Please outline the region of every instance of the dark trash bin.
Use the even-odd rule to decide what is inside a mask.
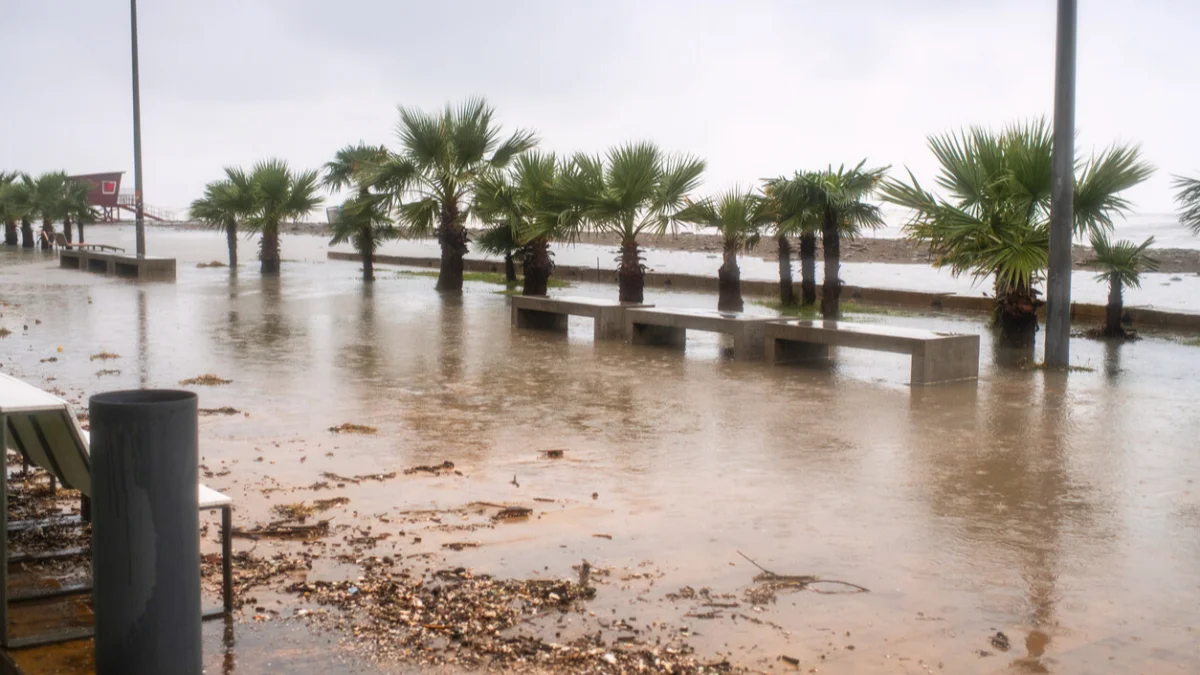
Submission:
[[[171,390],[140,390],[101,393],[90,398],[95,655],[96,675],[198,675],[202,672],[200,559],[199,554],[197,394]]]

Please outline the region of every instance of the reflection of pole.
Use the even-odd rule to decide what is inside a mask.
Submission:
[[[135,191],[135,210],[136,252],[139,257],[145,255],[144,213],[140,117],[140,99],[137,30],[137,19],[136,0],[131,0],[131,24],[132,70],[133,123]]]
[[[1073,222],[1074,136],[1077,0],[1058,0],[1056,67],[1049,252],[1045,362],[1047,366],[1066,367],[1069,362],[1069,344]]]

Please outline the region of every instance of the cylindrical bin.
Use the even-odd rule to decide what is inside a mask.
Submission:
[[[198,675],[202,672],[198,492],[198,450],[197,395],[191,392],[167,390],[142,390],[101,393],[90,398],[92,489],[92,539],[95,633],[96,675]]]

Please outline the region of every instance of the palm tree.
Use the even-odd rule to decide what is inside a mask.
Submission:
[[[927,245],[936,257],[935,266],[948,267],[954,275],[969,273],[978,279],[993,276],[996,294],[996,317],[1004,344],[1024,347],[1032,344],[1037,325],[1038,292],[1035,287],[1048,263],[1052,133],[1045,120],[1011,125],[998,134],[981,128],[929,138],[929,145],[942,167],[935,183],[950,194],[948,200],[925,190],[910,172],[910,183],[887,181],[882,191],[885,200],[912,210],[913,216],[904,228],[910,238]],[[1130,204],[1118,194],[1146,179],[1154,169],[1141,161],[1138,147],[1114,145],[1087,161],[1075,179],[1074,226],[1076,235],[1110,231],[1113,217],[1128,210]]]
[[[239,223],[252,216],[255,211],[255,194],[250,176],[239,167],[225,167],[225,179],[210,182],[206,185],[204,196],[193,201],[189,209],[191,218],[202,222],[224,233],[226,237],[230,269],[236,271],[238,263],[238,243],[237,238]]]
[[[1139,245],[1125,240],[1111,243],[1106,233],[1096,231],[1090,238],[1095,257],[1091,262],[1102,270],[1095,279],[1109,282],[1109,297],[1105,315],[1104,335],[1110,337],[1127,337],[1122,327],[1123,307],[1123,288],[1127,286],[1133,288],[1140,288],[1140,272],[1145,271],[1154,271],[1158,269],[1158,261],[1145,253],[1154,244],[1154,236],[1150,237]]]
[[[745,308],[741,293],[740,276],[737,255],[740,250],[748,250],[756,245],[761,235],[760,230],[771,218],[762,197],[751,191],[735,187],[714,199],[708,199],[688,205],[676,216],[678,220],[716,229],[723,237],[723,262],[718,271],[719,285],[718,311],[740,312]]]
[[[355,194],[343,204],[334,220],[330,223],[333,236],[331,244],[351,243],[362,257],[364,282],[374,282],[374,255],[383,240],[395,238],[400,234],[389,217],[388,197],[372,190],[371,179],[382,163],[388,159],[388,152],[385,146],[369,146],[360,141],[358,145],[347,146],[339,150],[332,161],[325,164],[322,185],[334,191],[355,187]]]
[[[277,159],[262,160],[254,166],[250,178],[254,207],[253,214],[247,221],[248,228],[261,234],[259,257],[261,263],[260,270],[262,274],[277,275],[280,270],[280,254],[279,227],[282,222],[306,216],[322,202],[317,195],[318,185],[317,171],[313,170],[292,173],[286,161]]]
[[[66,176],[65,171],[43,173],[35,180],[33,195],[35,210],[42,220],[42,227],[43,237],[41,243],[42,249],[51,248],[55,232],[53,222],[65,216]]]
[[[20,175],[18,172],[0,172],[0,219],[4,224],[5,228],[4,241],[5,245],[14,246],[18,245],[18,236],[17,221],[19,217],[17,188],[16,182]]]
[[[568,209],[556,201],[560,167],[555,155],[530,151],[517,156],[509,170],[488,172],[477,180],[475,205],[477,217],[491,225],[482,233],[477,242],[482,250],[496,254],[505,253],[507,281],[516,282],[514,254],[521,259],[524,278],[523,295],[545,295],[553,268],[549,245],[552,239],[573,239],[579,224]]]
[[[415,236],[436,235],[441,248],[441,266],[436,287],[439,291],[462,292],[463,257],[468,249],[469,238],[466,223],[472,214],[476,178],[490,171],[503,168],[516,156],[536,145],[536,136],[530,131],[518,130],[505,140],[500,141],[500,126],[493,121],[494,109],[483,100],[475,97],[456,107],[448,105],[438,114],[403,106],[399,108],[400,121],[396,130],[402,150],[389,156],[370,178],[372,185],[389,194],[392,206],[397,208],[400,222]]]
[[[1173,186],[1179,190],[1176,196],[1176,201],[1182,209],[1180,216],[1181,223],[1195,234],[1200,235],[1200,179],[1191,178],[1182,176],[1174,176]]]
[[[363,282],[375,282],[374,267],[375,252],[384,240],[397,237],[398,232],[388,213],[386,206],[387,196],[360,192],[345,201],[330,224],[332,235],[330,244],[341,244],[349,241],[363,258]]]
[[[577,153],[564,169],[556,198],[574,210],[582,221],[597,231],[616,235],[621,241],[620,264],[618,270],[619,298],[621,302],[642,303],[644,298],[644,266],[641,261],[638,237],[644,233],[658,236],[664,233],[684,204],[687,194],[698,186],[705,167],[704,161],[691,156],[667,156],[652,142],[623,144],[610,149],[605,158]]]
[[[37,213],[36,192],[36,182],[29,174],[21,173],[18,179],[10,184],[8,190],[8,201],[12,216],[20,221],[21,244],[22,248],[35,248],[35,243],[32,222]]]
[[[88,201],[88,194],[93,187],[90,183],[83,181],[68,181],[65,186],[65,191],[62,214],[65,237],[69,243],[71,239],[71,225],[73,220],[78,228],[78,238],[80,243],[84,243],[84,225],[95,222],[96,212]]]
[[[788,183],[793,179],[779,177],[765,181],[764,190],[775,218],[775,232],[778,241],[781,297],[781,305],[788,306],[795,304],[790,256],[791,248],[787,236],[800,234],[801,281],[802,305],[811,307],[816,301],[815,265],[816,255],[816,237],[821,225],[820,214],[814,213],[808,200],[804,198],[803,192]]]
[[[839,313],[839,303],[842,282],[839,277],[840,267],[840,243],[842,238],[852,238],[865,228],[876,229],[884,224],[878,206],[865,202],[884,178],[889,167],[864,169],[865,160],[850,170],[843,165],[835,171],[831,166],[825,170],[800,173],[779,189],[794,216],[811,228],[820,221],[824,270],[822,286],[821,314],[825,319],[836,319]],[[802,240],[802,262],[806,257]]]

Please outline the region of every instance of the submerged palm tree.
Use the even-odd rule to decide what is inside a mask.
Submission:
[[[21,248],[35,248],[35,240],[32,222],[37,213],[36,192],[36,182],[29,174],[21,173],[18,179],[13,181],[8,188],[8,201],[12,217],[20,221]]]
[[[225,179],[211,182],[206,186],[204,196],[192,202],[190,210],[191,217],[207,224],[224,233],[226,237],[230,269],[236,270],[238,263],[237,239],[239,223],[252,216],[255,210],[255,198],[250,176],[239,167],[225,167]]]
[[[0,172],[0,222],[4,223],[5,230],[4,235],[4,244],[10,246],[18,246],[18,229],[17,222],[20,217],[18,207],[18,192],[17,181],[20,175],[18,172]]]
[[[78,229],[78,239],[79,243],[84,243],[84,225],[95,222],[96,210],[88,203],[88,194],[92,188],[92,184],[84,181],[67,181],[65,191],[62,214],[65,237],[69,243],[71,239],[71,225],[73,221]]]
[[[1200,179],[1178,176],[1174,176],[1173,186],[1179,191],[1176,196],[1176,201],[1182,209],[1180,216],[1181,223],[1195,234],[1200,235]]]
[[[789,186],[790,178],[781,177],[765,181],[764,190],[768,200],[769,208],[773,215],[779,254],[780,288],[781,304],[785,306],[795,305],[795,300],[792,281],[790,236],[799,235],[801,267],[801,298],[803,306],[812,306],[816,301],[815,264],[816,256],[816,239],[821,223],[819,214],[814,214],[807,200],[797,198],[798,191]]]
[[[398,232],[388,213],[386,206],[387,197],[364,192],[359,192],[344,202],[330,224],[332,236],[330,244],[339,244],[350,242],[361,255],[363,263],[363,280],[368,283],[375,281],[374,268],[375,253],[382,242],[396,237]]]
[[[254,205],[252,217],[247,220],[248,229],[261,233],[259,256],[261,273],[274,275],[280,272],[280,256],[279,227],[284,221],[293,220],[309,214],[322,201],[317,195],[317,174],[315,170],[296,172],[291,171],[286,161],[275,159],[261,161],[255,165],[250,177]]]
[[[42,231],[41,248],[46,249],[52,247],[55,231],[53,223],[64,217],[67,178],[64,171],[42,173],[36,180],[33,187],[33,200],[36,214],[42,219]]]
[[[1090,261],[1102,271],[1096,276],[1096,280],[1107,281],[1109,285],[1109,297],[1105,315],[1104,335],[1111,337],[1125,337],[1126,333],[1122,327],[1123,309],[1123,287],[1140,288],[1140,272],[1145,271],[1154,271],[1158,269],[1158,261],[1145,253],[1154,244],[1154,237],[1150,237],[1140,244],[1123,240],[1112,243],[1104,232],[1092,233],[1090,240],[1096,257]]]
[[[735,187],[714,199],[708,199],[688,205],[677,216],[678,220],[716,229],[721,234],[723,241],[723,262],[718,271],[719,287],[718,310],[739,312],[744,309],[744,302],[741,294],[740,271],[737,260],[738,252],[756,245],[761,235],[760,229],[770,221],[770,215],[765,206],[763,198],[750,191]]]
[[[554,155],[530,151],[518,156],[506,172],[488,172],[476,182],[476,215],[489,226],[481,235],[477,242],[483,251],[505,255],[507,282],[516,282],[514,255],[521,259],[524,278],[523,295],[545,295],[553,268],[549,245],[552,239],[573,239],[577,224],[555,200],[555,189],[559,174],[559,163]]]
[[[641,261],[638,239],[642,234],[662,235],[685,204],[686,196],[699,185],[705,162],[692,156],[667,156],[653,143],[641,142],[622,145],[611,149],[604,158],[578,153],[565,168],[557,189],[557,199],[594,230],[619,237],[621,249],[618,273],[620,302],[642,303],[644,297],[644,267]]]
[[[835,170],[831,166],[825,170],[799,173],[792,179],[776,188],[791,215],[800,221],[802,228],[811,231],[820,222],[824,271],[822,286],[821,313],[825,319],[837,319],[842,282],[839,277],[840,269],[840,243],[842,238],[853,238],[865,228],[874,229],[884,225],[878,206],[866,202],[886,175],[888,167],[864,169],[865,160],[850,170],[842,166]]]
[[[400,120],[397,131],[402,149],[387,158],[369,179],[372,185],[391,196],[390,206],[397,208],[400,221],[411,234],[418,236],[436,235],[441,248],[441,265],[436,288],[441,291],[462,292],[463,262],[469,241],[466,223],[472,212],[476,179],[487,172],[504,168],[514,157],[536,146],[536,137],[531,131],[519,130],[504,140],[500,141],[500,127],[493,119],[494,109],[482,99],[471,99],[457,107],[448,106],[438,114],[403,106],[399,108]]]
[[[351,243],[362,258],[364,282],[375,281],[374,262],[377,249],[384,240],[396,238],[400,233],[389,216],[389,196],[372,190],[372,181],[382,163],[388,160],[388,152],[385,146],[370,146],[360,141],[358,145],[347,146],[339,150],[332,161],[325,164],[322,184],[330,190],[354,189],[354,194],[344,202],[330,225],[332,233],[331,244]]]
[[[1052,137],[1050,126],[1042,120],[1011,125],[999,133],[980,128],[929,138],[929,145],[942,167],[935,183],[949,194],[948,200],[925,190],[910,173],[910,183],[888,181],[882,190],[885,200],[910,209],[915,213],[905,228],[909,238],[927,245],[936,257],[935,265],[947,267],[956,275],[968,273],[978,278],[993,276],[996,290],[996,315],[1003,341],[1008,345],[1029,346],[1037,329],[1037,309],[1042,303],[1035,288],[1048,264]],[[1119,193],[1145,180],[1154,170],[1142,161],[1137,146],[1113,146],[1082,164],[1082,173],[1075,178],[1074,225],[1076,236],[1111,231],[1113,217],[1129,209],[1129,203]]]

